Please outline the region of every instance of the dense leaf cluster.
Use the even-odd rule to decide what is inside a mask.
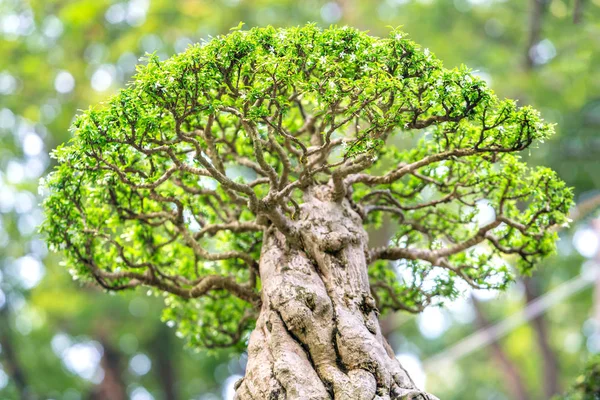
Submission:
[[[457,294],[459,280],[481,288],[505,288],[513,274],[502,255],[513,255],[521,272],[528,272],[536,261],[552,252],[556,235],[548,228],[565,223],[572,192],[548,168],[528,169],[517,154],[553,132],[534,109],[499,100],[485,84],[465,68],[446,71],[427,49],[422,49],[396,29],[386,38],[377,38],[348,27],[322,29],[309,25],[290,29],[263,28],[246,31],[236,29],[164,61],[150,54],[129,86],[102,105],[80,114],[72,125],[73,139],[53,153],[60,164],[44,183],[51,191],[44,203],[48,217],[42,228],[52,246],[63,249],[73,275],[93,280],[110,291],[148,285],[168,296],[165,318],[179,323],[180,332],[199,345],[222,346],[238,343],[251,322],[260,299],[257,269],[263,228],[273,224],[293,242],[299,238],[296,221],[304,190],[314,184],[330,184],[336,201],[350,201],[367,225],[378,225],[384,216],[396,222],[399,229],[389,246],[367,250],[374,290],[381,309],[418,311],[426,305]],[[408,147],[397,147],[398,139]]]
[[[600,357],[596,356],[590,359],[587,363],[584,371],[577,378],[571,389],[562,396],[557,396],[554,400],[596,400],[600,399]]]

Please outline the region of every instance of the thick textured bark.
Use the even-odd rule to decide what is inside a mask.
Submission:
[[[248,350],[249,358],[245,377],[236,384],[236,399],[299,399],[308,400],[327,399],[362,400],[387,399],[436,398],[419,391],[396,358],[394,353],[381,333],[375,302],[370,292],[365,255],[367,236],[359,216],[345,199],[339,203],[332,201],[331,192],[325,185],[310,189],[300,212],[302,249],[290,244],[282,233],[271,227],[265,234],[260,263],[260,274],[262,282],[262,307],[256,328],[251,335]]]

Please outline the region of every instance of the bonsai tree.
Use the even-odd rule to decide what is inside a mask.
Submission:
[[[550,136],[553,130],[533,109],[499,98],[465,67],[447,71],[435,57],[394,29],[387,38],[377,38],[348,27],[325,29],[310,25],[290,29],[261,28],[244,31],[240,27],[164,61],[150,54],[129,85],[106,103],[78,115],[72,125],[73,140],[53,152],[59,166],[47,177],[46,220],[42,227],[52,248],[64,250],[67,265],[74,277],[92,281],[110,292],[144,287],[165,297],[165,319],[196,347],[248,346],[247,375],[235,385],[237,399],[390,399],[430,397],[416,388],[383,336],[377,319],[383,312],[401,310],[415,313],[459,294],[467,284],[474,288],[504,289],[516,273],[528,274],[536,262],[554,250],[555,225],[566,223],[572,194],[550,169],[526,167],[518,154]],[[384,247],[370,246],[367,230],[374,233],[382,222],[397,228]]]

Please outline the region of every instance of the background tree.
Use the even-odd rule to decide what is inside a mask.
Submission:
[[[73,122],[74,141],[54,151],[60,166],[46,181],[51,195],[44,201],[48,217],[43,227],[52,246],[64,248],[72,274],[91,279],[109,291],[148,286],[170,294],[168,314],[192,342],[208,347],[237,345],[258,314],[257,326],[249,340],[249,360],[245,379],[236,385],[239,398],[286,396],[293,398],[362,398],[403,396],[419,392],[396,359],[379,328],[377,314],[388,309],[415,311],[459,294],[458,280],[477,288],[504,289],[514,276],[500,255],[515,255],[518,272],[529,273],[536,261],[552,252],[555,235],[549,228],[565,223],[572,192],[547,168],[528,169],[516,154],[553,133],[532,108],[517,108],[514,102],[498,100],[482,81],[464,68],[446,71],[427,49],[422,50],[395,29],[387,39],[378,39],[347,27],[324,30],[311,25],[302,28],[235,30],[163,62],[153,55],[139,68],[132,85],[99,109],[91,109]],[[397,219],[400,227],[391,245],[370,249],[364,225],[377,224],[383,215]],[[395,134],[414,139],[412,149],[401,151],[391,145]],[[481,218],[482,203],[491,211]]]

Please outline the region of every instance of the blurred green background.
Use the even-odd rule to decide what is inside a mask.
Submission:
[[[186,351],[172,329],[160,321],[161,298],[147,296],[142,292],[110,296],[96,289],[75,284],[56,256],[48,253],[35,228],[43,217],[39,208],[38,181],[53,164],[47,153],[70,137],[68,127],[76,112],[102,100],[126,84],[144,52],[156,52],[162,59],[185,49],[191,43],[224,33],[243,20],[247,27],[301,25],[310,21],[322,26],[348,24],[384,36],[392,26],[402,26],[413,40],[434,52],[449,68],[465,64],[477,71],[501,97],[510,97],[540,109],[547,120],[557,123],[557,137],[529,154],[530,162],[552,166],[575,190],[578,206],[572,226],[560,232],[559,254],[544,262],[531,278],[516,282],[508,293],[470,293],[441,309],[435,307],[418,316],[400,315],[384,320],[384,328],[398,355],[417,382],[443,399],[546,399],[568,387],[590,355],[600,352],[600,285],[588,273],[600,268],[600,224],[597,219],[600,191],[600,0],[340,0],[336,1],[246,0],[77,0],[0,0],[0,399],[135,399],[232,399],[232,385],[244,371],[245,354]],[[499,329],[481,330],[500,321]],[[518,314],[529,303],[528,314]]]

